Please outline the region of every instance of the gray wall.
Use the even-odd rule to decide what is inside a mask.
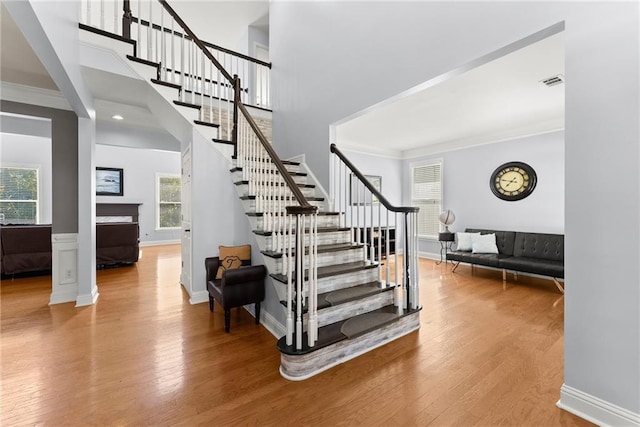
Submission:
[[[639,5],[634,2],[325,2],[272,2],[270,10],[270,52],[273,65],[274,144],[283,157],[305,153],[312,169],[325,186],[329,181],[329,125],[385,99],[564,20],[566,24],[565,232],[566,239],[565,350],[565,385],[638,414],[640,410],[640,246],[640,151],[638,146],[640,124],[639,23]],[[616,226],[624,230],[625,240],[609,230]],[[615,177],[618,187],[602,176]],[[615,72],[615,79],[601,78]],[[612,211],[616,219],[612,225]]]
[[[443,209],[450,209],[456,214],[456,222],[450,227],[450,231],[462,231],[466,228],[482,228],[564,234],[564,131],[527,137],[443,153],[436,155],[403,160],[403,183],[405,204],[410,204],[411,190],[411,165],[430,159],[443,159]],[[489,179],[493,171],[500,165],[510,161],[522,161],[534,167],[538,180],[535,190],[529,197],[517,202],[507,202],[495,197],[489,188]],[[422,239],[420,243],[420,251],[439,255],[440,245],[437,241]]]
[[[30,116],[51,118],[52,162],[52,233],[78,233],[78,118],[74,112],[1,100],[0,105],[0,111]]]

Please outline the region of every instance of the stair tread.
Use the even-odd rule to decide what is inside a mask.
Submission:
[[[317,215],[324,216],[339,215],[339,213],[337,212],[329,212],[319,211],[318,210]],[[264,216],[264,212],[247,212],[246,215],[252,217],[260,217]]]
[[[318,228],[318,233],[322,233],[339,232],[348,231],[351,229],[347,227],[321,227],[323,228]],[[272,231],[254,230],[253,229],[253,233],[257,235],[266,236],[270,236],[274,233]]]
[[[173,88],[179,90],[181,89],[181,85],[157,79],[151,79],[151,81],[152,83],[164,86]]]
[[[212,137],[212,141],[216,143],[219,143],[231,145],[235,145],[237,144],[232,141],[228,140],[213,138]]]
[[[304,172],[300,172],[288,171],[289,175],[294,176],[307,176],[308,174]],[[231,169],[230,168],[230,172],[240,172],[244,169],[241,167],[235,167]],[[274,170],[276,169],[269,171],[271,172],[278,172]]]
[[[390,286],[382,288],[379,281],[373,281],[346,288],[318,294],[318,310],[337,306],[344,303],[351,302],[384,292],[387,292],[393,290],[395,286]],[[306,313],[308,306],[305,301],[304,313]],[[286,301],[281,301],[281,304],[286,307],[287,303]],[[292,306],[294,311],[296,303],[294,299]]]
[[[335,252],[343,250],[361,249],[365,246],[362,244],[353,244],[355,243],[348,243],[326,244],[321,244],[317,246],[318,253],[324,253]],[[270,251],[261,251],[263,255],[273,258],[281,258],[285,254],[282,252],[268,250]]]
[[[129,60],[154,67],[159,67],[159,63],[147,60],[131,55],[126,56]]]
[[[194,124],[195,123],[199,125],[202,125],[212,127],[219,128],[220,125],[218,124],[207,122],[206,122],[199,120],[194,120]]]
[[[325,199],[324,197],[308,196],[309,197],[305,197],[307,201],[324,201]],[[257,196],[253,195],[247,195],[243,196],[239,196],[241,200],[255,200]],[[272,197],[272,199],[282,199],[282,197],[274,196],[276,197]]]
[[[315,188],[315,185],[313,184],[307,184],[297,183],[298,187],[305,188]],[[234,182],[235,185],[248,185],[249,183],[249,181],[243,180],[239,181]],[[279,185],[283,186],[287,184],[283,182],[279,183],[276,183],[276,185]]]
[[[182,101],[176,100],[175,100],[172,102],[176,105],[182,106],[186,107],[200,110],[203,107],[200,105],[194,104]]]
[[[288,355],[304,355],[321,349],[344,340],[355,338],[383,327],[411,314],[419,312],[421,308],[410,310],[402,309],[399,314],[396,307],[392,305],[388,305],[379,309],[342,321],[338,322],[318,328],[318,339],[313,347],[308,347],[306,332],[303,336],[303,345],[301,350],[295,350],[295,344],[291,346],[286,346],[286,336],[279,339],[277,345],[280,351]],[[359,325],[357,324],[362,320],[366,320]],[[349,329],[347,336],[345,329]]]
[[[362,261],[353,262],[340,264],[320,267],[317,268],[317,274],[319,279],[321,278],[344,274],[373,268],[377,268],[378,264],[376,263],[372,263],[368,264]],[[287,283],[287,276],[279,273],[277,274],[270,274],[271,277],[283,283]],[[307,270],[305,270],[305,277],[306,279]]]

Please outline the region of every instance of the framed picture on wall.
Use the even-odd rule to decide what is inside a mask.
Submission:
[[[368,188],[361,182],[358,179],[354,174],[350,174],[350,204],[354,206],[359,205],[365,205],[378,204],[379,202],[378,198],[370,192]],[[381,190],[381,176],[367,175],[363,175],[379,193]]]
[[[123,168],[118,168],[96,167],[96,195],[103,196],[123,196]]]

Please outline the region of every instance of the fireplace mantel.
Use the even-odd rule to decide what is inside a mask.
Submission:
[[[96,203],[96,217],[130,217],[132,221],[125,221],[128,222],[138,222],[139,214],[139,207],[143,203]]]

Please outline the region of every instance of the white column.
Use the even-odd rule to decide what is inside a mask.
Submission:
[[[96,282],[96,234],[95,211],[96,200],[95,191],[95,144],[96,140],[95,127],[95,112],[91,112],[91,118],[78,118],[78,230],[77,245],[78,249],[77,264],[78,290],[76,300],[76,306],[85,306],[95,303],[99,295]]]

